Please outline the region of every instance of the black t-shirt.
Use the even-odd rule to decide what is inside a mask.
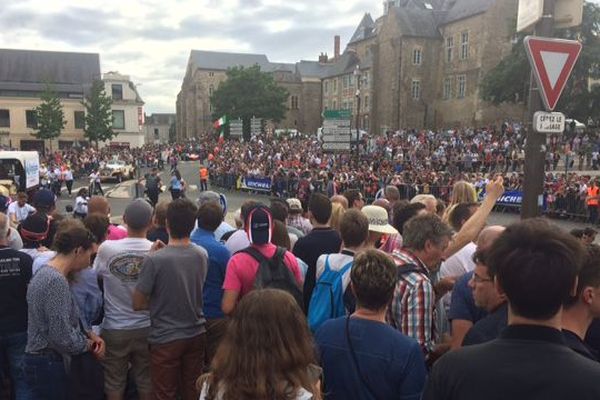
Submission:
[[[32,267],[33,261],[31,257],[23,252],[17,251],[7,247],[0,247],[0,334],[7,334],[27,331],[27,303],[26,298],[27,286],[32,276]]]
[[[167,231],[165,227],[157,227],[159,228],[155,228],[148,232],[147,237],[148,240],[153,242],[157,240],[161,240],[163,243],[168,244],[169,240],[169,236]]]
[[[305,307],[305,311],[308,312],[308,306],[316,280],[316,263],[318,258],[324,254],[339,253],[341,246],[341,238],[337,231],[330,228],[315,228],[309,234],[304,237],[299,239],[295,245],[293,251],[294,255],[301,259],[307,264],[308,268],[305,279],[303,293]]]

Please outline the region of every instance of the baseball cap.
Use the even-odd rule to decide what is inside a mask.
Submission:
[[[50,222],[49,218],[46,214],[42,213],[35,213],[30,215],[24,220],[21,223],[19,227],[19,233],[23,239],[33,242],[39,242],[45,240],[48,236],[50,226]]]
[[[366,216],[369,222],[369,231],[387,234],[398,234],[397,230],[389,224],[387,211],[383,207],[371,205],[362,208],[361,212]]]
[[[269,208],[265,206],[257,206],[250,211],[245,222],[245,229],[251,244],[260,245],[266,244],[271,242],[272,230],[273,225],[271,212]]]
[[[287,201],[290,211],[302,211],[302,205],[300,200],[296,198],[291,198],[287,199]]]
[[[151,205],[145,200],[140,198],[133,201],[126,207],[123,217],[124,221],[128,227],[132,229],[137,230],[145,228],[149,226],[152,216],[153,210]]]
[[[224,215],[227,213],[227,201],[225,195],[212,191],[205,191],[200,193],[197,203],[199,207],[205,204],[210,202],[214,202],[220,205]]]
[[[55,196],[50,190],[46,189],[41,189],[34,194],[33,199],[33,206],[37,208],[40,207],[54,207],[55,203]]]

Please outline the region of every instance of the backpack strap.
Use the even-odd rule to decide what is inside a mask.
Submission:
[[[339,270],[340,276],[342,276],[352,267],[353,263],[354,260],[351,261],[347,263]]]
[[[409,274],[413,272],[422,272],[422,271],[417,265],[413,264],[405,264],[405,265],[397,267],[397,280],[403,279]]]
[[[267,261],[266,257],[258,250],[252,246],[249,246],[244,249],[243,249],[235,254],[244,253],[249,255],[253,258],[260,264],[261,263]]]
[[[326,256],[324,268],[324,273],[331,270],[330,266],[329,257],[330,259],[330,254],[327,254]]]

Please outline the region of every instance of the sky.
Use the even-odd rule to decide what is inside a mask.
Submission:
[[[176,96],[180,89],[191,49],[264,54],[273,62],[295,62],[303,59],[316,61],[320,52],[333,53],[334,34],[341,35],[342,49],[365,13],[369,11],[375,20],[383,11],[382,0],[307,0],[288,2],[276,0],[81,0],[74,2],[67,0],[0,0],[2,11],[0,15],[0,47],[18,49],[85,52],[100,53],[101,72],[116,71],[130,76],[145,103],[145,113],[164,112],[175,112]]]
[[[194,49],[201,50],[266,54],[270,61],[292,63],[301,60],[316,60],[321,51],[333,55],[333,37],[337,34],[341,35],[342,50],[366,11],[375,19],[383,13],[383,0],[303,0],[299,1],[269,0],[82,0],[75,2],[68,0],[0,0],[1,9],[0,18],[0,47],[18,49],[85,52],[100,53],[101,72],[116,71],[130,76],[145,103],[146,113],[175,112],[176,96],[180,89],[190,51]]]

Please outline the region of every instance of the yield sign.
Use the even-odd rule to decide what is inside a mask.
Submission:
[[[527,36],[524,41],[528,57],[536,79],[540,93],[547,111],[553,111],[562,93],[566,83],[580,54],[582,47],[581,43],[576,41]]]

